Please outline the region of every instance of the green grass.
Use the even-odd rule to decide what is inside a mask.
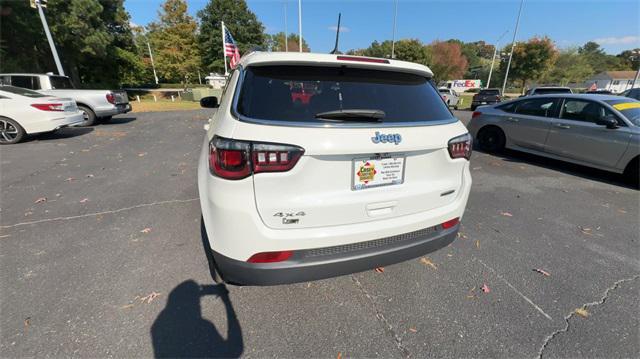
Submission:
[[[195,110],[201,108],[199,102],[187,101],[179,101],[177,100],[174,102],[164,100],[160,100],[157,102],[146,100],[141,100],[141,102],[134,101],[130,102],[132,106],[132,112],[158,112],[165,111],[188,110]]]

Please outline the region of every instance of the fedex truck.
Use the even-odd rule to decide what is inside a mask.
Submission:
[[[468,91],[472,89],[481,88],[481,80],[475,79],[463,79],[459,80],[451,80],[446,82],[446,87],[460,93],[460,92],[464,92]]]

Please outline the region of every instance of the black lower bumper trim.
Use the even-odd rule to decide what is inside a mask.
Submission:
[[[386,245],[371,247],[364,246],[362,250],[350,251],[343,253],[320,255],[309,255],[309,253],[317,253],[319,249],[296,251],[290,260],[276,263],[261,263],[257,264],[234,260],[212,250],[217,269],[225,282],[242,285],[272,285],[302,282],[321,279],[359,272],[408,260],[413,259],[447,246],[455,240],[460,225],[454,227],[446,230],[437,227],[432,231],[420,230],[420,235],[409,236],[407,240],[395,241],[388,241]]]

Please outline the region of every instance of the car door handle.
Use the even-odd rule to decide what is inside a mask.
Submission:
[[[570,129],[571,127],[572,126],[561,124],[555,124],[554,126],[558,128],[566,129]]]
[[[509,117],[508,116],[507,121],[514,122],[519,122],[519,119],[511,117]]]

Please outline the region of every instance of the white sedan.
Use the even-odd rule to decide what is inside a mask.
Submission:
[[[67,98],[57,98],[45,95],[26,89],[10,86],[0,86],[0,144],[12,144],[20,142],[27,135],[38,133],[49,132],[65,127],[81,124],[83,120],[82,112],[79,111],[74,100]]]

